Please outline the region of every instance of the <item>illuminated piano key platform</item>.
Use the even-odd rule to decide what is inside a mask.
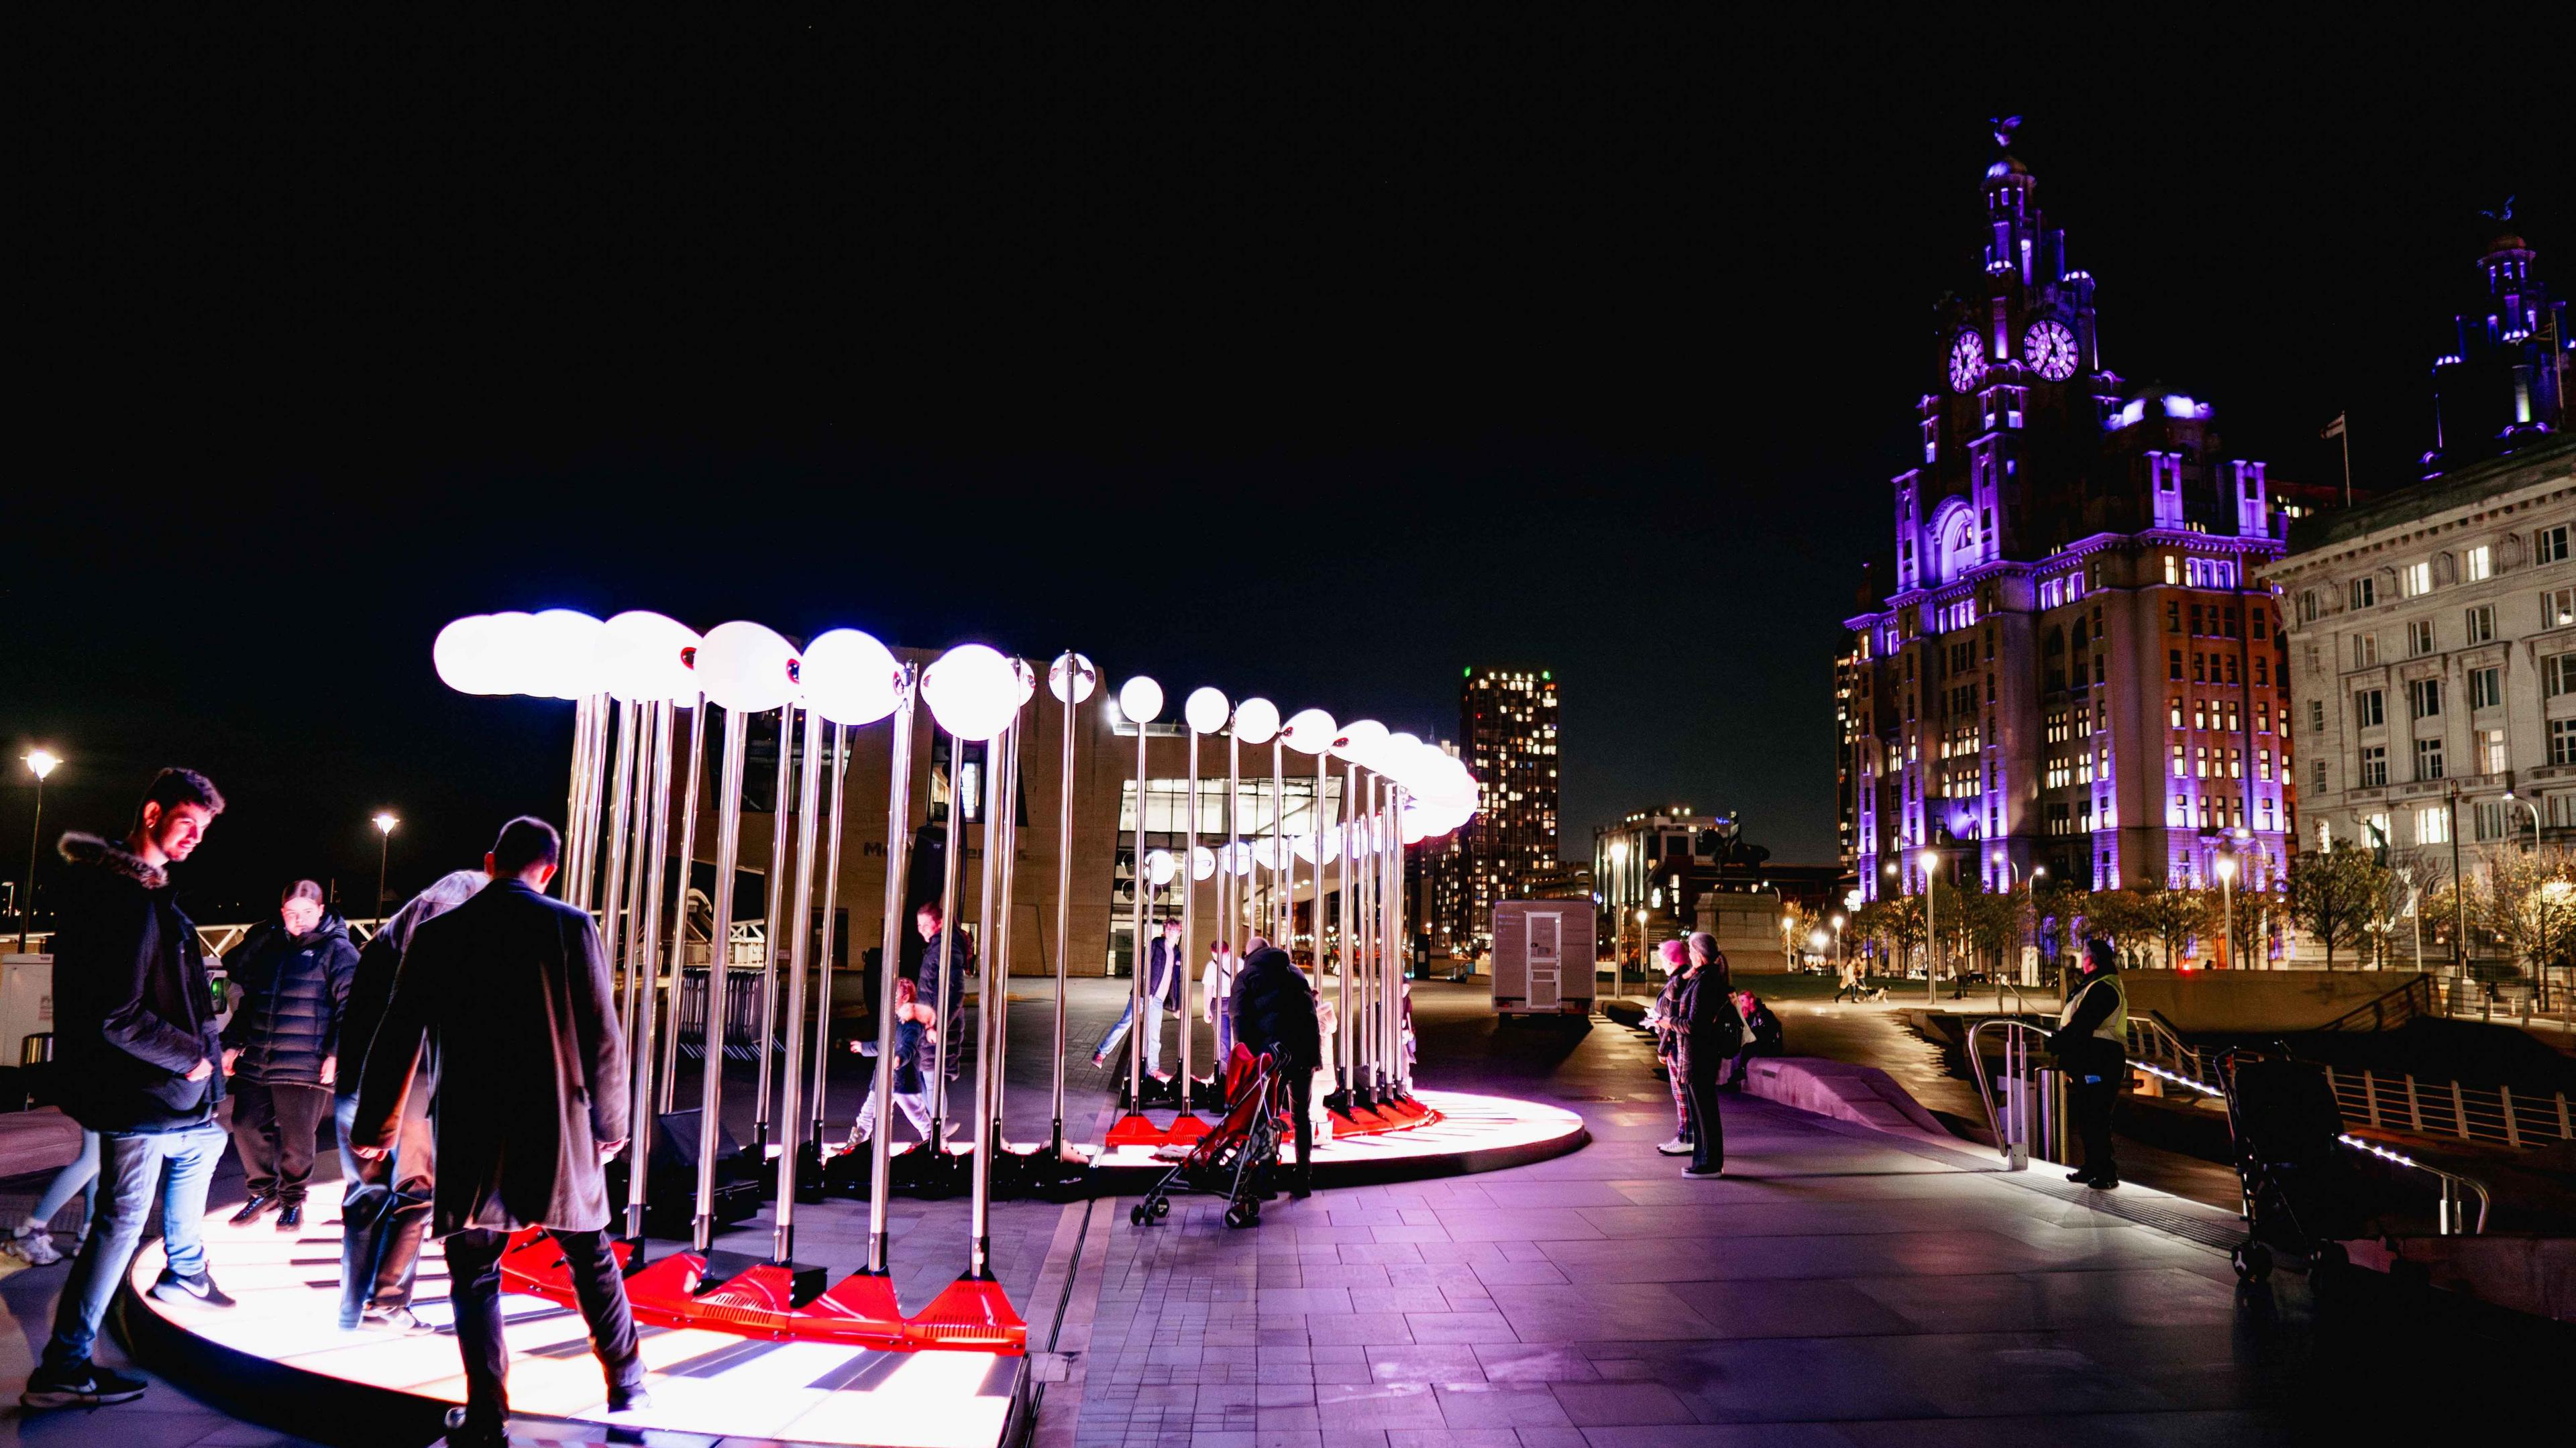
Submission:
[[[1589,1140],[1582,1118],[1564,1107],[1522,1099],[1418,1088],[1412,1095],[1426,1113],[1409,1121],[1376,1124],[1357,1134],[1341,1132],[1316,1143],[1315,1181],[1319,1188],[1366,1185],[1493,1170],[1547,1159],[1578,1149]],[[1104,1190],[1141,1190],[1141,1182],[1171,1166],[1158,1142],[1108,1146],[1091,1159]]]

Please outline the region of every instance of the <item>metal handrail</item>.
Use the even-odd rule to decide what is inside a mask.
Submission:
[[[2026,1170],[2030,1143],[2020,1133],[2007,1131],[1996,1106],[1984,1072],[1978,1039],[1987,1028],[2006,1028],[2004,1073],[2017,1077],[2028,1060],[2030,1044],[2026,1037],[2036,1035],[2045,1041],[2046,1031],[2027,1022],[1999,1017],[1976,1022],[1966,1037],[1966,1062],[1976,1084],[2000,1155],[2008,1170]]]
[[[2458,1235],[2461,1202],[2460,1189],[2464,1187],[2475,1193],[2479,1203],[2476,1223],[2467,1235],[2483,1235],[2491,1205],[2491,1196],[2486,1186],[2477,1179],[2436,1167],[2349,1134],[2339,1134],[2337,1140],[2347,1147],[2399,1165],[2426,1172],[2439,1179],[2441,1191],[2437,1222],[2437,1235],[2447,1236]]]

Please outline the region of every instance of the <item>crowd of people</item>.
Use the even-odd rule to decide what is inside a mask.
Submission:
[[[501,1332],[499,1255],[514,1230],[543,1227],[566,1255],[612,1413],[644,1405],[643,1358],[609,1241],[610,1209],[602,1167],[627,1141],[628,1078],[605,953],[588,914],[542,894],[560,862],[561,837],[548,823],[523,816],[504,825],[479,871],[454,872],[405,905],[361,949],[309,880],[287,885],[275,920],[247,937],[224,963],[239,996],[225,1019],[195,927],[176,902],[169,871],[192,854],[226,807],[217,786],[197,771],[167,768],[153,780],[123,838],[66,834],[54,955],[55,1059],[61,1108],[84,1130],[84,1148],[6,1245],[28,1261],[59,1261],[46,1224],[84,1189],[91,1207],[40,1358],[20,1397],[31,1409],[114,1403],[141,1397],[147,1384],[94,1363],[91,1348],[159,1197],[165,1265],[148,1290],[157,1298],[211,1311],[235,1306],[210,1271],[202,1226],[209,1184],[228,1140],[217,1118],[226,1098],[250,1196],[231,1222],[245,1227],[274,1211],[279,1230],[301,1228],[322,1114],[336,1118],[344,1173],[342,1328],[425,1332],[408,1308],[423,1235],[442,1241],[467,1403],[450,1416],[448,1442],[474,1448],[506,1443],[507,1353]]]

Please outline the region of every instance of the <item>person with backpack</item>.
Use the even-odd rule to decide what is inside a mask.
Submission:
[[[1657,1153],[1673,1157],[1691,1154],[1693,1134],[1687,1078],[1681,1066],[1682,1000],[1687,978],[1687,948],[1683,940],[1666,940],[1658,949],[1658,961],[1668,977],[1657,998],[1645,1014],[1640,1024],[1656,1034],[1656,1055],[1669,1085],[1676,1113],[1677,1131],[1672,1139],[1657,1146]]]
[[[1746,1031],[1733,999],[1729,962],[1708,932],[1693,932],[1688,942],[1690,966],[1680,1012],[1684,1021],[1682,1065],[1691,1105],[1694,1131],[1691,1163],[1683,1175],[1702,1178],[1723,1176],[1723,1130],[1718,1106],[1720,1069],[1742,1049]]]

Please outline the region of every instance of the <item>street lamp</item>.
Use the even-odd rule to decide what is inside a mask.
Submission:
[[[2533,824],[2533,848],[2535,853],[2541,848],[2541,823],[2536,804],[2531,800],[2519,798],[2513,790],[2506,790],[2501,799],[2510,804],[2518,804],[2530,812]]]
[[[1927,1005],[1937,1006],[1937,968],[1939,955],[1937,929],[1935,923],[1935,874],[1939,861],[1937,851],[1926,849],[1920,853],[1924,869],[1925,912],[1927,932]]]
[[[1843,964],[1842,939],[1842,932],[1845,922],[1845,916],[1840,913],[1836,913],[1831,916],[1830,922],[1833,932],[1833,941],[1838,976]]]
[[[1647,957],[1648,950],[1647,924],[1649,917],[1648,909],[1641,907],[1635,912],[1639,936],[1639,950],[1642,976],[1650,967]],[[1614,959],[1614,995],[1624,994],[1624,959]]]
[[[400,822],[397,816],[389,812],[379,812],[373,818],[373,822],[380,832],[380,857],[379,888],[376,900],[376,913],[380,920],[385,916],[386,886],[386,866],[389,855],[389,843],[391,834]]]
[[[42,794],[44,779],[63,761],[46,750],[37,749],[24,756],[24,761],[36,777],[35,816],[31,829],[31,841],[26,894],[20,902],[21,928],[19,951],[23,954],[29,950],[29,937],[34,907],[34,880],[37,857],[40,851]]]
[[[2213,873],[2218,876],[2222,890],[2222,947],[2219,968],[2233,968],[2232,915],[2232,883],[2237,871],[2237,861],[2232,851],[2218,854],[2212,862]]]

